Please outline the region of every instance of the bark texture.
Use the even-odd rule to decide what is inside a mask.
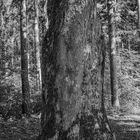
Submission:
[[[140,30],[140,0],[137,0],[138,10],[137,9],[138,13],[138,29]],[[139,32],[140,32],[140,31],[139,31]]]
[[[38,90],[41,90],[41,84],[42,86],[41,80],[42,82],[41,75],[41,69],[40,54],[40,49],[41,51],[40,46],[40,38],[39,34],[40,36],[39,27],[39,20],[38,22],[39,18],[39,9],[38,4],[39,6],[39,0],[35,0],[34,5],[35,3],[35,13],[36,11],[35,18],[35,40],[36,54],[36,59],[37,65],[36,63],[37,71],[37,84]]]
[[[67,0],[69,1],[61,0],[48,0],[48,7],[47,12],[48,14],[49,26],[44,42],[42,49],[42,97],[44,105],[42,113],[42,119],[41,121],[42,131],[40,135],[39,140],[83,140],[90,139],[81,133],[87,132],[91,133],[84,127],[86,123],[84,119],[89,117],[89,123],[92,121],[92,126],[91,139],[105,139],[105,137],[112,140],[112,137],[110,129],[107,129],[108,124],[104,122],[103,113],[101,110],[101,93],[99,87],[100,83],[99,76],[101,71],[99,68],[101,64],[99,60],[100,58],[100,49],[101,49],[99,41],[101,42],[100,37],[100,31],[99,21],[96,20],[96,15],[95,0]],[[85,101],[86,96],[88,96],[91,95],[92,99],[92,104],[87,105],[88,111],[85,106],[87,100]],[[106,128],[103,134],[102,128]],[[86,90],[83,90],[83,84],[84,86]],[[90,111],[91,115],[87,113]],[[98,135],[95,134],[99,131]],[[90,90],[87,89],[90,87]],[[91,116],[92,120],[90,120]]]
[[[28,72],[28,49],[26,41],[27,41],[26,38],[27,37],[26,30],[23,31],[24,25],[24,23],[26,24],[26,22],[23,22],[25,20],[22,20],[27,18],[25,18],[26,16],[26,2],[25,0],[21,0],[20,3],[20,33],[21,49],[21,73],[22,89],[22,112],[23,114],[27,114],[28,116],[29,112],[29,105],[30,91],[29,87]]]
[[[6,55],[4,54],[6,53],[5,50],[5,42],[4,44],[5,38],[5,32],[4,28],[5,24],[4,19],[5,13],[6,13],[3,1],[1,1],[0,4],[1,7],[0,12],[0,66],[1,74],[0,72],[1,75],[5,75],[5,67],[6,69],[5,59]]]
[[[117,74],[117,65],[116,54],[117,56],[116,51],[116,31],[115,22],[116,6],[116,0],[112,1],[114,0],[108,0],[108,23],[109,27],[108,25],[109,42],[109,46],[110,62],[110,77],[111,93],[111,100],[112,106],[116,108],[117,106],[117,109],[120,105],[119,104],[118,91]]]

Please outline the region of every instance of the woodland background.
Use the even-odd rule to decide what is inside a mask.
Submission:
[[[43,40],[48,29],[49,23],[47,13],[47,0],[25,0],[21,1],[17,0],[0,0],[0,116],[1,114],[0,123],[2,129],[0,133],[0,138],[10,137],[25,138],[29,137],[33,139],[39,134],[42,108],[42,87],[41,64],[41,49],[43,44]],[[104,60],[105,60],[104,83],[104,94],[105,98],[104,102],[106,111],[108,115],[122,115],[133,114],[140,115],[140,0],[110,0],[106,1],[102,0],[97,0],[97,13],[98,18],[101,22],[102,34],[104,37],[105,52],[106,54]],[[85,103],[91,105],[94,97],[90,94],[85,94]],[[116,82],[111,83],[111,79]],[[22,132],[26,130],[28,131],[26,133]],[[8,130],[8,136],[5,135]],[[100,43],[103,41],[102,38]],[[89,89],[93,87],[89,87]]]

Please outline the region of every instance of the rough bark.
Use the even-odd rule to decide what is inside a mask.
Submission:
[[[1,54],[0,59],[1,57],[0,62],[0,68],[2,72],[0,73],[3,75],[5,75],[5,66],[6,68],[5,63],[5,46],[3,40],[4,39],[1,39],[0,44],[1,49],[0,52],[0,56]]]
[[[5,61],[5,55],[6,57],[5,52],[5,42],[4,44],[5,38],[5,29],[4,31],[5,25],[4,19],[5,13],[5,8],[3,2],[0,3],[1,4],[0,7],[1,5],[0,16],[0,29],[1,27],[0,32],[0,63],[1,75],[5,75],[5,66],[6,68]]]
[[[35,40],[36,54],[36,59],[37,65],[36,63],[37,69],[37,84],[38,90],[41,90],[41,84],[42,86],[41,80],[42,82],[41,77],[41,69],[40,54],[40,49],[41,51],[40,46],[40,39],[39,34],[40,36],[39,29],[39,20],[38,22],[39,18],[39,9],[38,4],[39,6],[39,0],[35,0],[34,5],[35,3],[35,14],[36,12],[35,17]]]
[[[115,22],[116,6],[115,8],[116,4],[116,0],[112,1],[113,0],[108,0],[108,26],[109,42],[109,46],[110,62],[110,77],[111,93],[111,100],[112,106],[116,108],[117,107],[118,109],[120,105],[119,104],[118,92],[117,75],[117,65],[116,54],[117,56],[116,51],[116,33]]]
[[[20,33],[21,49],[21,74],[22,90],[22,112],[23,114],[27,114],[28,116],[29,112],[29,105],[30,91],[29,87],[28,72],[28,48],[26,42],[27,41],[26,38],[27,36],[26,31],[23,31],[24,24],[23,19],[25,19],[26,16],[25,12],[26,14],[26,2],[25,0],[21,0],[20,3]]]
[[[85,134],[90,133],[90,139],[98,139],[102,140],[107,139],[113,139],[113,135],[112,135],[107,123],[104,118],[103,112],[101,109],[101,94],[99,88],[101,84],[98,76],[102,70],[99,70],[100,66],[100,47],[98,46],[100,39],[100,27],[98,27],[99,21],[96,21],[95,2],[94,0],[72,0],[67,1],[63,0],[48,0],[48,6],[47,10],[49,23],[49,27],[45,37],[44,42],[42,49],[42,97],[44,105],[42,113],[42,119],[41,121],[42,131],[39,137],[39,140],[85,140],[89,138],[89,136],[85,137],[85,135],[83,136],[81,132]],[[86,92],[89,96],[91,93],[93,99],[90,105],[87,107],[91,108],[87,111],[83,109],[82,103],[85,107],[85,103],[83,100],[83,92]],[[88,121],[92,123],[91,132],[85,128],[87,122],[84,121],[88,118]],[[83,85],[84,81],[86,81],[84,85],[87,90],[83,91]],[[91,87],[91,90],[88,90],[88,87]],[[90,115],[87,113],[88,111],[92,114]],[[91,121],[90,116],[92,119]]]
[[[137,0],[138,10],[137,8],[138,14],[138,29],[140,30],[140,0]],[[139,31],[139,32],[140,32],[140,31]]]

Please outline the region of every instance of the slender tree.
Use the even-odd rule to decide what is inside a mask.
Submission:
[[[87,132],[84,124],[84,118],[86,115],[81,116],[82,108],[82,86],[84,81],[86,80],[85,88],[88,94],[92,94],[93,99],[92,106],[90,106],[91,115],[92,119],[92,127],[93,133],[89,132],[90,133],[87,137],[91,139],[113,139],[107,122],[104,117],[103,113],[101,110],[101,93],[99,90],[99,85],[101,88],[101,81],[98,76],[101,72],[100,67],[101,63],[99,60],[101,54],[100,52],[101,46],[99,45],[103,41],[100,37],[101,32],[100,31],[99,21],[97,21],[96,14],[96,4],[94,0],[82,1],[75,1],[67,0],[69,1],[61,0],[48,0],[48,5],[47,10],[49,23],[49,27],[46,34],[43,45],[42,50],[42,87],[43,97],[42,97],[44,104],[41,123],[42,131],[39,137],[39,140],[53,139],[54,140],[65,140],[84,139]],[[88,91],[88,87],[92,87],[90,91]],[[80,131],[84,133],[81,137]]]
[[[116,8],[116,0],[108,0],[108,29],[109,41],[108,45],[109,43],[109,47],[110,61],[110,77],[111,93],[111,102],[113,107],[117,107],[118,109],[119,105],[118,91],[117,76],[117,68],[116,51],[116,28],[115,24]]]
[[[27,41],[26,26],[26,22],[23,21],[26,20],[26,0],[21,0],[20,3],[20,33],[21,49],[21,73],[22,89],[22,112],[23,114],[27,114],[28,116],[29,112],[29,105],[30,91],[29,87],[28,72],[28,49],[26,41]],[[24,27],[24,31],[23,29]]]
[[[138,9],[137,7],[138,15],[138,29],[140,29],[140,0],[137,0]],[[139,32],[140,32],[140,31],[139,30]]]
[[[41,69],[40,54],[40,39],[39,24],[39,9],[38,4],[39,6],[39,0],[34,0],[35,8],[35,14],[36,12],[35,17],[35,41],[36,53],[36,57],[37,65],[36,63],[37,69],[37,82],[38,84],[37,85],[39,90],[41,90],[41,84],[42,86],[41,80],[42,82],[41,77]]]
[[[2,71],[2,75],[6,74],[5,73],[5,66],[6,68],[5,61],[5,28],[4,30],[5,26],[5,22],[4,17],[5,19],[4,15],[5,17],[6,10],[5,12],[6,9],[4,5],[3,1],[1,1],[0,6],[1,10],[0,11],[0,29],[1,27],[0,32],[0,58],[1,56],[0,63],[0,67]]]

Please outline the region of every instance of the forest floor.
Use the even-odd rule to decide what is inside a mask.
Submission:
[[[108,116],[109,121],[112,127],[112,128],[116,135],[116,139],[119,140],[140,140],[140,115],[133,114],[129,114],[125,115],[124,114],[120,115],[116,115]]]
[[[29,118],[25,118],[25,117],[20,120],[16,120],[10,119],[7,121],[0,119],[0,140],[35,140],[40,130],[40,121],[39,116],[32,116]],[[109,115],[108,118],[109,120],[113,130],[116,134],[116,139],[119,140],[140,140],[140,115],[136,115],[128,114],[130,115],[125,115],[121,114],[123,115]]]
[[[11,118],[6,121],[4,121],[1,117],[0,120],[0,140],[35,140],[38,135],[39,135],[40,129],[40,121],[39,116],[32,115],[30,118],[23,117],[22,119],[18,120],[14,120]]]

